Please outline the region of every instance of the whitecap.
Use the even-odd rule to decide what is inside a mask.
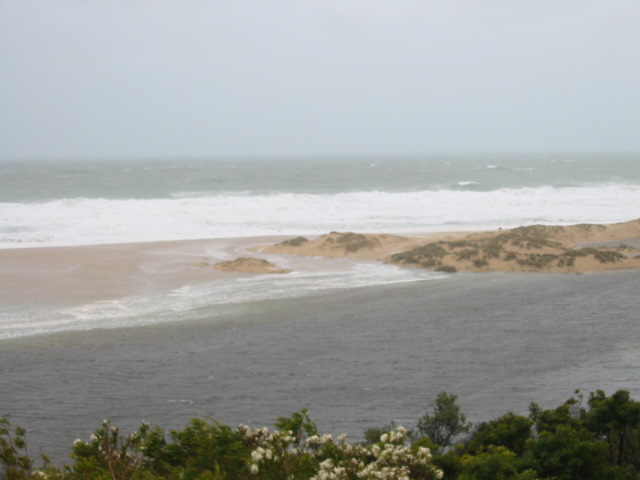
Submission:
[[[461,181],[449,188],[408,192],[363,191],[332,194],[239,192],[214,194],[187,192],[176,198],[126,200],[78,198],[39,203],[0,203],[0,225],[10,225],[13,231],[1,234],[0,248],[10,248],[18,243],[22,247],[77,245],[278,235],[318,235],[333,231],[378,232],[416,232],[445,231],[453,226],[462,230],[517,226],[539,218],[544,223],[613,223],[639,217],[640,187],[636,184],[596,184],[577,187],[550,187],[506,188],[479,192],[471,181]]]

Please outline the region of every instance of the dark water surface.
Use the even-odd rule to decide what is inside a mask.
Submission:
[[[557,406],[579,388],[588,392],[600,387],[609,393],[622,387],[640,395],[640,327],[638,311],[639,271],[591,275],[502,274],[458,275],[448,280],[346,290],[314,297],[265,301],[247,305],[242,313],[206,321],[157,325],[151,327],[88,331],[0,341],[0,415],[27,428],[32,445],[42,446],[60,464],[75,438],[86,438],[107,417],[127,431],[144,420],[168,428],[183,428],[190,417],[206,415],[228,424],[248,423],[258,426],[273,424],[276,418],[308,406],[323,432],[347,432],[352,439],[359,438],[364,428],[394,421],[411,428],[441,390],[458,394],[464,410],[472,420],[486,420],[511,410],[525,414],[530,400],[547,407]]]

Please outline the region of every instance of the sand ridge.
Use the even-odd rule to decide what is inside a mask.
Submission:
[[[385,234],[371,234],[332,232],[312,240],[300,236],[260,250],[269,253],[337,257],[349,257],[367,260],[376,260],[408,267],[419,267],[448,272],[464,271],[475,272],[489,271],[522,272],[534,271],[576,273],[635,268],[640,268],[640,218],[632,221],[611,225],[583,224],[568,226],[556,226],[536,225],[486,232],[441,234],[407,237]]]

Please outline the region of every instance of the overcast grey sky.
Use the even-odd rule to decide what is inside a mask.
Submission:
[[[225,0],[0,0],[0,158],[49,157],[130,157],[534,151],[640,151],[640,0]]]

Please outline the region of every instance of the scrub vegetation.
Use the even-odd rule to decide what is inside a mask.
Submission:
[[[308,411],[304,410],[278,419],[273,429],[263,428],[255,429],[242,425],[234,429],[209,419],[194,418],[183,430],[166,431],[144,424],[131,434],[123,434],[106,419],[88,440],[76,440],[70,450],[70,464],[57,468],[42,454],[38,467],[28,452],[25,430],[0,419],[0,480],[50,479],[55,480],[220,480],[224,479],[331,480],[383,479],[392,480],[426,479],[475,480],[635,480],[640,479],[640,403],[630,398],[629,392],[621,389],[610,396],[599,390],[590,394],[587,399],[579,392],[558,407],[546,410],[532,402],[528,417],[509,413],[498,418],[472,426],[461,411],[455,395],[440,392],[433,407],[418,420],[412,431],[394,423],[366,429],[363,442],[349,443],[344,435],[320,434]]]
[[[278,244],[278,245],[285,246],[297,247],[309,242],[308,238],[301,236],[299,236],[294,238],[286,240]]]
[[[380,242],[377,238],[361,234],[349,232],[345,233],[335,232],[331,232],[326,239],[326,243],[333,243],[348,252],[353,253],[363,249],[371,249],[380,245]]]
[[[323,248],[342,250],[346,253],[355,253],[361,250],[366,249],[370,250],[380,246],[382,242],[374,235],[362,234],[350,232],[337,232],[333,231],[328,234],[322,236],[318,239]],[[310,242],[307,238],[299,236],[279,243],[277,246],[290,247],[299,247],[304,246]]]
[[[577,258],[591,256],[601,263],[615,263],[625,259],[625,247],[613,248],[589,248],[575,249],[555,240],[565,232],[565,227],[535,225],[517,228],[490,236],[471,236],[463,240],[434,242],[391,255],[389,261],[398,265],[420,267],[446,271],[444,267],[460,270],[480,270],[502,264],[498,270],[508,269],[510,263],[513,270],[552,270],[571,271]],[[598,226],[584,225],[583,228],[588,231]]]

